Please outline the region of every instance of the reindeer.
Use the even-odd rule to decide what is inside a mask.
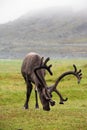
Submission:
[[[33,53],[28,53],[30,54],[26,55],[23,61],[21,69],[22,76],[23,76],[26,83],[27,88],[26,97],[26,101],[24,107],[26,109],[28,109],[28,102],[31,94],[32,88],[32,83],[34,83],[37,89],[35,91],[36,103],[35,107],[37,108],[39,107],[38,105],[37,90],[39,94],[41,102],[43,106],[43,110],[49,111],[50,109],[50,105],[53,106],[55,105],[55,101],[52,100],[50,95],[48,91],[46,81],[44,77],[45,77],[45,68],[50,74],[51,76],[52,74],[52,73],[50,69],[52,65],[47,66],[47,61],[48,63],[49,59],[48,57],[43,63],[43,58],[40,57],[39,54]],[[41,69],[41,67],[38,68],[38,66],[42,66],[41,65],[45,66]],[[38,74],[37,73],[35,70],[38,69]],[[38,76],[36,75],[40,75]],[[39,77],[41,78],[38,78]]]
[[[54,107],[55,103],[51,98],[52,98],[52,92],[56,92],[57,94],[60,98],[60,102],[58,103],[63,104],[64,104],[64,101],[67,101],[68,98],[65,98],[65,100],[57,89],[56,87],[57,87],[62,78],[63,78],[68,75],[72,74],[73,75],[78,79],[78,82],[79,84],[82,77],[82,75],[81,70],[77,71],[77,69],[75,65],[73,65],[74,69],[74,71],[68,71],[59,76],[53,85],[48,87],[47,85],[44,76],[45,78],[45,68],[50,74],[51,76],[52,74],[52,73],[50,69],[52,65],[47,66],[47,64],[46,66],[47,62],[51,59],[47,58],[44,62],[43,60],[43,56],[42,59],[38,54],[34,53],[31,53],[27,55],[24,60],[22,66],[21,71],[24,78],[26,82],[27,86],[27,88],[26,101],[24,106],[26,110],[28,107],[28,103],[32,88],[32,86],[31,82],[34,83],[37,89],[37,90],[35,89],[36,104],[36,108],[39,108],[38,102],[37,91],[38,90],[42,105],[43,105],[43,109],[49,111],[47,110],[51,110],[50,109],[49,103],[52,107],[53,105]]]

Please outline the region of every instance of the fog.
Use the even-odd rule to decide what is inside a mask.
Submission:
[[[0,24],[8,22],[14,20],[23,15],[29,12],[31,14],[38,11],[40,12],[41,10],[45,10],[45,8],[54,8],[52,7],[59,8],[63,8],[61,9],[69,8],[73,10],[75,12],[80,11],[87,8],[87,1],[85,0],[60,0],[62,1],[58,0],[0,0]]]

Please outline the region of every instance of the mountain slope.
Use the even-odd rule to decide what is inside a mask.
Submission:
[[[54,9],[56,10],[47,10],[38,14],[30,16],[29,14],[25,15],[14,21],[3,25],[0,25],[0,58],[20,58],[24,57],[25,54],[31,51],[35,51],[41,54],[46,56],[48,55],[52,57],[52,58],[65,57],[85,57],[87,56],[86,51],[87,53],[87,15],[83,13],[74,13],[70,10],[60,11],[62,10],[58,10]]]

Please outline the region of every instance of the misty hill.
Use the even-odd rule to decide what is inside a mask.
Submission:
[[[27,14],[12,22],[10,22],[6,24],[0,25],[0,58],[23,58],[27,52],[34,51],[39,53],[45,56],[51,56],[52,58],[65,57],[87,57],[87,14],[83,12],[79,12],[75,13],[70,10],[66,10],[60,11],[62,10],[54,9],[52,10],[48,9],[48,10],[30,15],[31,14]]]

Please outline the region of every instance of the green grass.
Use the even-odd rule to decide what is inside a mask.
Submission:
[[[21,63],[23,63],[19,60],[0,60],[0,130],[87,130],[87,60],[82,59],[82,60],[73,59],[71,60],[53,60],[49,62],[52,63],[53,67],[52,66],[53,76],[51,76],[47,74],[46,78],[48,85],[53,84],[56,78],[62,73],[69,70],[73,70],[73,66],[72,68],[73,63],[77,65],[78,69],[82,69],[83,77],[80,84],[78,86],[76,78],[72,76],[68,76],[63,79],[60,83],[58,87],[63,96],[64,97],[68,97],[68,101],[63,105],[59,105],[59,98],[54,92],[53,94],[53,98],[56,102],[56,105],[53,107],[51,107],[51,111],[47,112],[42,110],[42,106],[39,99],[40,109],[36,110],[35,108],[35,104],[34,91],[32,91],[32,94],[30,100],[30,107],[28,110],[24,110],[23,107],[25,101],[25,97],[26,89],[25,84],[20,72]]]

